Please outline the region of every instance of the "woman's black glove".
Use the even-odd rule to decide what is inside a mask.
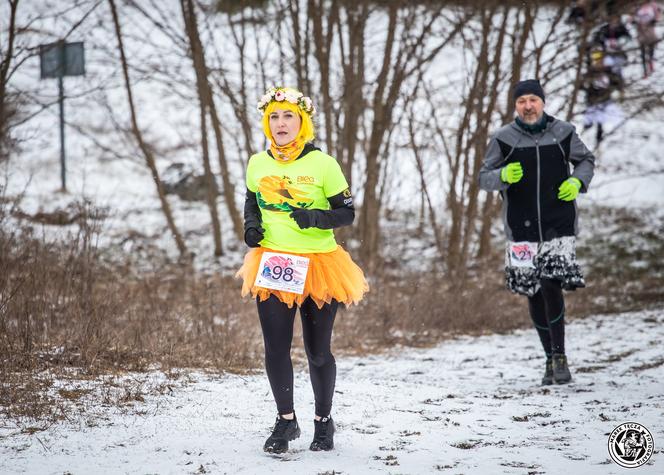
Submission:
[[[295,210],[291,212],[289,216],[296,221],[297,225],[302,229],[305,229],[317,226],[317,215],[316,210],[309,210],[300,208]]]
[[[246,193],[244,209],[244,242],[251,248],[260,247],[260,242],[264,236],[264,230],[261,226],[261,215],[257,200],[256,194],[247,189]]]
[[[264,228],[257,228],[251,227],[245,230],[244,236],[244,240],[248,247],[253,248],[260,247],[260,241],[262,241],[264,237]]]
[[[301,229],[316,227],[320,229],[332,229],[352,224],[355,214],[352,196],[349,189],[327,199],[331,206],[331,210],[309,209],[297,208],[292,211],[289,216],[294,219]]]

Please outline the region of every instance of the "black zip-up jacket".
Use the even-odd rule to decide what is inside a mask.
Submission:
[[[563,236],[574,236],[577,232],[577,221],[576,202],[564,202],[557,197],[561,183],[571,176],[578,178],[582,182],[581,192],[586,192],[594,173],[595,158],[579,138],[572,124],[547,116],[547,125],[542,132],[530,134],[513,122],[499,129],[490,141],[479,176],[480,188],[489,191],[499,190],[503,199],[502,216],[507,239],[514,241],[542,242]],[[501,168],[512,162],[521,162],[524,174],[520,181],[511,185],[503,182],[500,177]],[[570,173],[569,163],[573,165],[573,173]]]

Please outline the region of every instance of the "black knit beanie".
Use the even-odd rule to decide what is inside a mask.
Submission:
[[[544,103],[545,101],[545,97],[543,89],[538,80],[534,79],[529,79],[518,82],[514,88],[513,93],[513,101],[515,102],[520,96],[528,94],[532,94],[537,96],[541,98]]]

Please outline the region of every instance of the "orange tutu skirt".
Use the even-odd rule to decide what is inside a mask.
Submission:
[[[261,259],[264,252],[283,252],[261,247],[250,249],[245,256],[244,263],[235,276],[243,279],[242,293],[243,297],[250,294],[264,302],[272,293],[282,302],[291,307],[295,304],[301,305],[309,296],[320,309],[326,303],[330,303],[333,299],[348,305],[359,302],[369,287],[362,270],[355,264],[347,251],[339,245],[334,251],[327,253],[287,253],[310,258],[309,266],[305,282],[303,294],[300,294],[254,286]]]

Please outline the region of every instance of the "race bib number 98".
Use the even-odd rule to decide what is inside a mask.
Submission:
[[[535,268],[533,260],[537,254],[538,248],[538,243],[534,242],[510,242],[509,249],[510,265],[516,267],[524,267]]]
[[[309,264],[309,258],[305,257],[282,253],[264,252],[259,267],[254,285],[265,288],[290,292],[298,294],[303,294],[305,282]]]

